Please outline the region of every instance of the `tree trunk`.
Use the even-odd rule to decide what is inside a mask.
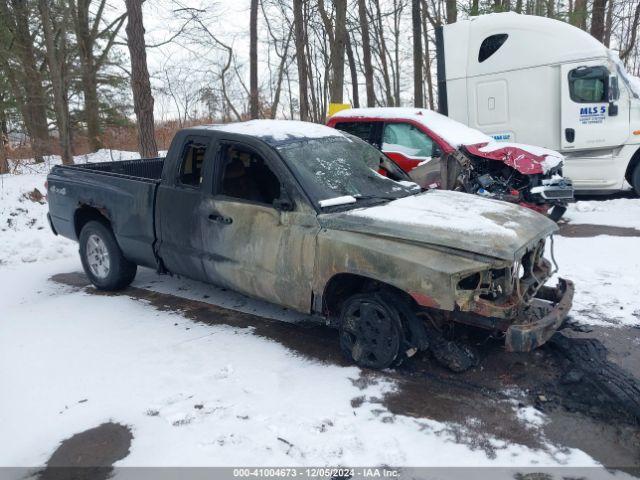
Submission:
[[[362,41],[363,57],[364,70],[366,90],[367,100],[367,107],[374,107],[376,102],[373,74],[373,69],[371,57],[371,47],[369,29],[369,22],[367,16],[366,0],[358,0],[358,7]]]
[[[346,46],[347,56],[350,72],[352,89],[353,105],[354,108],[359,108],[360,106],[359,94],[358,75],[354,54],[352,47],[352,43],[349,35],[347,33],[346,40]]]
[[[374,0],[376,10],[375,14],[376,16],[374,24],[376,27],[378,53],[382,69],[386,98],[386,106],[392,107],[394,104],[393,93],[388,69],[387,50],[384,32],[385,30],[382,21],[382,14],[379,0]]]
[[[288,53],[290,45],[292,33],[291,34],[291,30],[288,35],[286,43],[283,50],[278,71],[278,76],[276,85],[276,89],[273,97],[273,101],[270,108],[270,118],[273,119],[276,117],[277,112],[277,108],[279,104],[281,95],[283,78],[286,72],[287,65]]]
[[[1,11],[8,21],[13,16],[14,37],[13,49],[20,64],[17,74],[14,78],[14,89],[20,90],[24,103],[22,110],[26,129],[30,139],[36,163],[44,162],[43,155],[50,153],[50,142],[46,108],[48,103],[43,85],[41,72],[38,67],[35,53],[34,40],[31,34],[29,19],[29,5],[24,0],[11,0],[13,15],[9,10],[7,2],[2,2]]]
[[[631,35],[628,42],[627,47],[620,51],[620,59],[625,60],[632,51],[636,44],[637,35],[640,22],[640,1],[636,6],[636,7],[632,24],[631,29]]]
[[[457,4],[456,0],[446,0],[446,14],[447,22],[448,24],[457,22]]]
[[[66,165],[74,163],[71,141],[70,119],[68,93],[66,54],[67,49],[66,42],[67,37],[68,15],[67,7],[63,4],[60,5],[61,11],[56,17],[57,30],[54,30],[54,22],[51,15],[50,0],[38,0],[38,6],[42,22],[43,35],[45,42],[45,55],[50,74],[50,80],[52,85],[55,115],[61,149],[61,155],[62,163]]]
[[[108,55],[115,42],[117,35],[124,23],[126,15],[121,15],[103,28],[106,0],[76,0],[65,0],[69,2],[74,26],[80,64],[80,71],[81,83],[84,99],[83,118],[86,123],[89,145],[92,151],[96,151],[102,147],[100,115],[100,105],[98,97],[98,73],[108,59]],[[98,40],[107,40],[102,50],[98,50]]]
[[[100,110],[97,89],[97,69],[95,63],[94,41],[92,34],[89,9],[91,0],[77,0],[77,5],[72,1],[70,6],[73,10],[74,24],[79,54],[81,77],[81,82],[84,99],[83,117],[86,123],[89,146],[90,150],[94,152],[102,148],[101,133],[99,114]]]
[[[250,50],[249,54],[250,58],[250,117],[253,119],[259,118],[260,109],[259,104],[258,79],[258,35],[257,31],[258,13],[258,6],[259,0],[251,0],[250,9]]]
[[[4,174],[9,173],[8,154],[6,146],[6,139],[4,133],[0,133],[0,174]]]
[[[294,26],[296,50],[296,59],[298,74],[300,113],[300,120],[305,121],[309,120],[309,107],[308,88],[307,63],[305,51],[306,37],[303,13],[303,2],[306,0],[293,0]]]
[[[546,16],[549,18],[555,18],[556,14],[555,4],[555,0],[547,0],[547,4],[546,5],[547,9]]]
[[[418,108],[424,108],[423,79],[423,54],[422,47],[421,18],[420,0],[412,0],[412,22],[413,44],[413,58],[414,80],[414,106]]]
[[[601,42],[605,41],[604,40],[605,26],[605,13],[607,0],[593,0],[591,20],[591,24],[590,33],[594,38]]]
[[[610,43],[612,30],[613,16],[613,11],[614,1],[610,0],[608,4],[606,21],[605,34],[604,43],[607,48],[610,48]]]
[[[421,0],[422,4],[422,31],[425,50],[425,58],[426,76],[428,95],[429,109],[434,110],[435,104],[434,102],[435,98],[432,77],[432,61],[430,53],[430,43],[428,33],[429,10],[428,12],[429,5],[426,0]]]
[[[570,23],[575,26],[582,29],[582,30],[586,30],[587,8],[587,0],[575,0],[573,12],[570,15]]]
[[[147,63],[142,12],[142,0],[125,0],[128,17],[126,30],[128,47],[131,59],[131,79],[135,113],[137,118],[139,153],[143,158],[158,157],[158,151],[155,136],[154,114],[153,110],[154,104],[151,88]]]

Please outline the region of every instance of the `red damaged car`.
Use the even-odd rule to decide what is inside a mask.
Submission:
[[[522,205],[544,214],[557,221],[564,214],[568,202],[573,200],[573,183],[562,176],[563,157],[555,151],[528,145],[498,142],[491,137],[431,110],[412,108],[360,108],[340,111],[329,119],[328,125],[356,136],[374,145],[400,166],[423,188],[436,188],[463,191]]]

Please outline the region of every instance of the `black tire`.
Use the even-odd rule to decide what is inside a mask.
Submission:
[[[124,289],[132,283],[137,271],[137,265],[127,260],[124,256],[110,228],[101,222],[95,221],[89,221],[81,230],[79,241],[80,247],[80,256],[84,271],[92,283],[97,289],[111,291]]]
[[[567,208],[566,206],[561,206],[557,205],[552,208],[552,209],[548,214],[548,218],[549,218],[555,222],[557,222],[561,219],[565,212],[566,212]]]
[[[403,349],[406,343],[399,311],[393,303],[389,302],[385,295],[379,292],[354,294],[344,302],[341,313],[340,320],[339,336],[341,349],[346,357],[361,367],[375,369],[383,369],[399,363],[404,356]]]
[[[635,167],[632,173],[630,178],[631,182],[630,182],[637,196],[640,196],[640,163],[638,163]]]

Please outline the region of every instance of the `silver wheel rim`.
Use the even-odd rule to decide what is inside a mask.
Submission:
[[[103,240],[97,234],[93,234],[88,237],[86,248],[86,257],[91,273],[95,276],[102,279],[106,278],[108,276],[110,269],[110,259],[108,250]]]

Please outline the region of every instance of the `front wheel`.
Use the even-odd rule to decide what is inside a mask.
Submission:
[[[396,364],[400,357],[402,347],[405,342],[399,310],[379,293],[373,292],[369,293],[356,294],[347,299],[342,307],[339,334],[341,348],[346,357],[362,367],[376,369],[383,369]]]
[[[82,228],[79,240],[81,261],[85,272],[94,286],[101,290],[118,290],[128,287],[135,277],[138,265],[127,260],[124,256],[110,228],[97,221],[90,221]]]

